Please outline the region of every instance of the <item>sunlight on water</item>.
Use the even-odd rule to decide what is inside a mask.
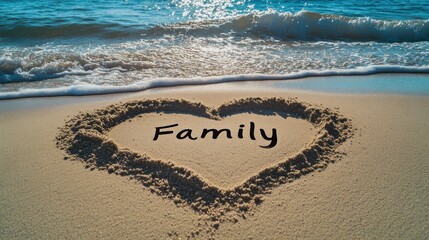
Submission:
[[[406,67],[420,72],[429,65],[429,2],[413,0],[388,0],[375,3],[356,0],[327,1],[323,0],[305,1],[225,0],[138,0],[118,1],[114,0],[74,1],[56,1],[4,0],[0,5],[0,93],[17,92],[26,90],[76,86],[80,84],[92,84],[96,86],[125,86],[142,81],[157,81],[161,79],[186,79],[218,77],[243,74],[286,75],[298,72],[353,69],[376,66],[393,66],[397,70]]]
[[[182,17],[198,19],[210,19],[223,18],[232,14],[227,11],[228,8],[231,8],[235,5],[240,5],[240,1],[238,4],[231,0],[196,0],[198,1],[190,0],[173,0],[172,2],[178,7],[183,9]],[[241,5],[245,4],[241,1]]]

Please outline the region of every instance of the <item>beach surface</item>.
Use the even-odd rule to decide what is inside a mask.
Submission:
[[[9,239],[137,239],[180,239],[193,238],[238,239],[424,239],[429,233],[429,123],[429,97],[424,95],[328,93],[268,87],[261,87],[262,82],[250,82],[156,89],[135,93],[96,96],[33,98],[0,101],[0,238]],[[74,161],[67,152],[57,147],[57,136],[64,128],[66,121],[83,112],[105,109],[108,105],[155,99],[182,99],[216,109],[223,104],[248,97],[259,98],[282,98],[330,109],[351,120],[354,133],[335,149],[342,154],[335,161],[290,181],[271,187],[269,192],[263,194],[261,202],[238,216],[231,216],[235,221],[217,219],[215,225],[204,214],[192,207],[192,203],[185,203],[157,194],[157,190],[140,182],[98,167],[93,167],[82,161]],[[154,111],[134,117],[112,128],[106,136],[122,148],[126,148],[192,171],[211,186],[221,189],[233,189],[261,171],[275,165],[300,152],[316,138],[318,127],[302,119],[270,113],[258,114],[243,112],[215,120],[199,116],[191,111],[186,114],[158,112]],[[220,134],[217,139],[200,137],[203,128],[231,129],[232,140]],[[276,147],[261,148],[271,143],[257,131],[264,128],[270,135],[272,127],[277,129],[278,139]],[[172,135],[160,135],[158,141],[153,141],[155,127],[178,124]],[[197,140],[178,140],[175,134],[182,129],[191,129]],[[250,121],[255,124],[257,140],[249,140]],[[244,125],[242,139],[237,136],[240,124]]]

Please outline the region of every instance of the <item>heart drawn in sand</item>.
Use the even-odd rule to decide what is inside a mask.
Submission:
[[[171,199],[177,204],[184,204],[189,206],[197,212],[212,215],[221,215],[229,211],[244,212],[262,203],[262,195],[270,192],[272,188],[291,181],[315,170],[325,168],[329,162],[333,162],[340,158],[342,154],[336,150],[338,146],[353,135],[351,120],[330,109],[299,102],[295,99],[271,98],[246,98],[225,103],[217,108],[210,108],[200,103],[196,103],[183,100],[165,99],[134,101],[112,105],[105,108],[86,113],[82,113],[69,120],[57,136],[57,146],[65,151],[71,158],[85,162],[87,168],[103,170],[132,178],[139,181],[153,192]],[[196,173],[183,166],[177,166],[171,162],[153,158],[149,155],[121,148],[107,135],[113,127],[143,114],[163,113],[191,115],[216,120],[221,120],[228,116],[245,113],[263,115],[268,111],[275,114],[284,115],[299,119],[305,120],[312,124],[317,133],[313,140],[297,153],[261,170],[237,186],[229,189],[222,189],[207,182]]]
[[[172,163],[177,166],[182,166],[197,174],[207,183],[220,189],[231,189],[239,185],[248,178],[257,174],[260,170],[281,162],[286,158],[294,155],[311,142],[318,132],[309,121],[288,116],[275,114],[267,111],[262,114],[242,113],[227,116],[217,120],[188,114],[167,113],[152,113],[142,114],[135,118],[124,122],[114,127],[109,131],[107,136],[111,139],[122,149],[131,149],[136,152],[148,155],[153,159],[161,159]],[[184,138],[177,138],[184,133],[188,135]],[[157,135],[157,129],[165,128],[158,130],[162,135]],[[273,147],[267,148],[270,144]]]

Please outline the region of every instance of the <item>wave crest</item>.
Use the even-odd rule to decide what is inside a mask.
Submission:
[[[163,26],[158,26],[148,31],[152,34],[182,34],[198,36],[206,36],[227,34],[229,35],[247,37],[271,37],[282,40],[313,41],[321,40],[332,41],[367,41],[390,42],[408,42],[429,41],[429,20],[378,20],[365,17],[352,18],[330,14],[322,14],[314,12],[302,11],[295,13],[286,12],[282,13],[274,11],[258,12],[256,11],[251,13],[221,20],[211,20],[192,22]]]
[[[273,10],[265,11],[254,11],[249,13],[220,19],[193,21],[183,23],[159,25],[150,28],[146,25],[121,25],[117,23],[66,24],[43,26],[26,26],[18,25],[0,30],[0,38],[9,39],[26,39],[30,38],[40,39],[86,37],[92,37],[108,39],[141,38],[161,37],[166,34],[175,36],[182,35],[189,35],[199,37],[224,36],[259,38],[271,37],[282,40],[313,41],[321,40],[328,41],[367,41],[390,42],[408,42],[429,41],[429,20],[379,20],[366,17],[348,17],[331,14],[321,14],[316,12],[302,11],[296,13],[286,12],[278,12]]]

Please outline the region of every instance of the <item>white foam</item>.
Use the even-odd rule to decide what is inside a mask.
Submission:
[[[429,66],[416,67],[389,65],[378,65],[376,66],[361,67],[354,69],[348,69],[312,71],[303,71],[282,75],[269,75],[259,74],[233,75],[212,77],[190,78],[166,78],[154,79],[136,82],[128,85],[119,86],[105,85],[99,85],[83,83],[79,83],[69,86],[54,88],[30,89],[22,89],[18,91],[10,92],[4,92],[0,93],[0,99],[11,99],[31,97],[62,96],[78,96],[104,94],[131,92],[141,91],[153,88],[178,86],[193,85],[199,85],[220,83],[246,81],[279,80],[290,80],[311,77],[344,76],[365,75],[385,73],[429,73]]]
[[[343,40],[352,41],[405,42],[429,41],[429,20],[380,20],[367,17],[348,17],[330,14],[321,14],[316,12],[302,11],[296,13],[271,11],[262,12],[258,11],[225,19],[183,23],[169,26],[157,27],[150,33],[155,34],[160,34],[171,33],[176,34],[180,33],[188,35],[205,36],[210,36],[214,34],[225,34],[229,33],[235,35],[253,37],[270,36],[278,39],[287,40],[312,41],[318,40],[333,41]]]

